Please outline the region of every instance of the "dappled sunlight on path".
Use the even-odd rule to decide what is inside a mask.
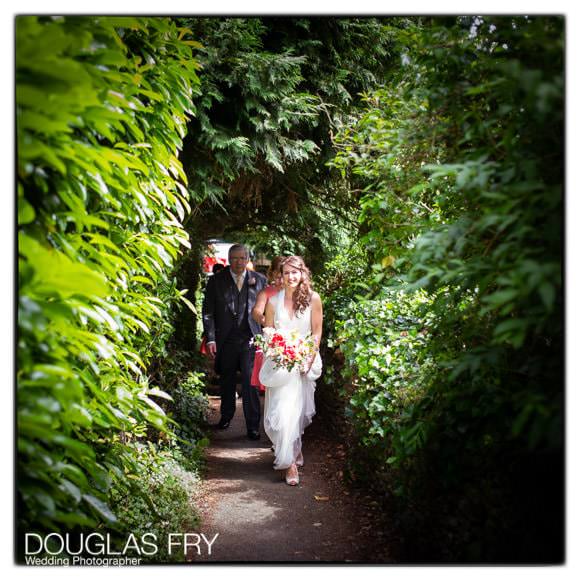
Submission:
[[[189,553],[189,559],[195,561],[220,562],[367,562],[373,560],[372,532],[364,522],[354,500],[344,486],[325,472],[326,456],[334,452],[328,442],[317,437],[315,423],[306,433],[304,439],[305,466],[300,470],[300,484],[297,488],[286,485],[280,472],[272,469],[273,456],[269,441],[263,432],[259,441],[250,441],[246,436],[241,401],[238,401],[236,415],[226,431],[212,430],[212,442],[207,451],[207,473],[197,502],[201,511],[202,521],[198,531],[209,537],[219,534],[212,548],[212,555]],[[219,398],[211,397],[212,413],[211,422],[216,423],[219,418]]]

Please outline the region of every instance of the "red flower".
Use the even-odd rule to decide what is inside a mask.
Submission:
[[[216,258],[212,256],[205,256],[203,259],[203,266],[204,272],[211,272],[212,270],[213,265],[217,262]]]

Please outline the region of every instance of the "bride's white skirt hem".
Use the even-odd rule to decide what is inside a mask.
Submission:
[[[318,354],[311,370],[306,376],[296,371],[290,373],[288,380],[284,385],[276,388],[266,388],[264,422],[264,428],[267,435],[273,443],[275,456],[273,468],[277,470],[284,470],[289,468],[300,454],[302,446],[301,437],[305,429],[310,425],[315,414],[315,404],[314,397],[316,382],[322,371],[322,363]],[[267,381],[262,382],[267,385]]]

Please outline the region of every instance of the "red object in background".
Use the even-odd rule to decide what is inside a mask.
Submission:
[[[223,258],[217,258],[213,256],[203,256],[203,271],[206,273],[212,273],[213,266],[217,263],[219,263],[225,266],[227,265],[227,260]]]
[[[255,352],[254,363],[252,375],[250,383],[254,388],[258,388],[260,392],[265,392],[265,388],[263,384],[259,381],[259,373],[263,363],[263,352],[257,349]]]
[[[258,388],[261,393],[265,392],[265,387],[259,380],[259,373],[263,363],[263,353],[260,349],[256,349],[255,353],[254,364],[250,383],[253,387]],[[266,294],[268,300],[278,292],[280,289],[270,283],[264,290]]]
[[[200,347],[200,353],[203,355],[207,356],[209,353],[208,353],[206,337],[204,336],[202,339]]]

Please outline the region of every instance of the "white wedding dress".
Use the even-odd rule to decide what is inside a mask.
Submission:
[[[318,352],[308,374],[303,374],[297,368],[288,374],[288,379],[283,385],[276,388],[268,388],[269,381],[268,374],[273,372],[272,365],[265,360],[260,373],[260,381],[266,386],[264,424],[265,432],[273,443],[275,452],[274,469],[280,470],[289,468],[301,452],[301,437],[306,427],[310,424],[315,413],[315,405],[314,401],[315,383],[322,373],[322,362]],[[297,330],[302,337],[311,332],[311,310],[310,306],[301,314],[291,317],[284,305],[284,290],[269,299],[275,309],[274,327],[286,331]]]

